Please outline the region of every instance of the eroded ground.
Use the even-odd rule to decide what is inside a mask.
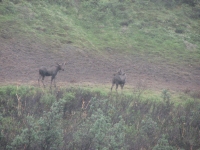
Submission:
[[[127,73],[127,83],[128,87],[135,87],[141,83],[150,89],[160,89],[183,90],[189,89],[192,90],[200,90],[200,66],[196,65],[177,66],[163,61],[158,63],[152,62],[145,58],[149,56],[141,57],[137,57],[133,55],[123,54],[116,54],[113,50],[109,49],[104,54],[90,51],[84,50],[74,47],[69,44],[61,47],[52,47],[42,44],[36,40],[9,38],[11,39],[0,38],[0,84],[31,84],[37,86],[38,72],[38,68],[41,66],[52,66],[57,62],[59,63],[66,62],[65,71],[63,72],[59,72],[56,80],[58,85],[77,84],[77,83],[84,84],[101,84],[110,85],[112,76],[118,68],[122,68]],[[50,77],[45,78],[45,83],[49,85]]]

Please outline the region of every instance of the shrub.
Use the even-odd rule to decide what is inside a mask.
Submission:
[[[141,129],[143,134],[145,133],[146,134],[151,138],[151,137],[155,136],[158,129],[157,125],[158,124],[149,117],[145,120],[142,120],[142,125]]]
[[[21,134],[17,135],[13,140],[11,144],[10,148],[15,149],[22,149],[24,148],[28,150],[33,150],[37,148],[38,147],[39,139],[40,141],[38,134],[38,127],[36,123],[35,124],[35,119],[31,116],[27,116],[26,119],[26,128],[22,129]]]
[[[16,8],[14,4],[13,3],[9,1],[4,1],[6,2],[1,3],[0,9],[0,13],[4,15],[5,14],[14,14],[16,12]]]
[[[158,140],[158,144],[157,142],[156,146],[153,147],[153,150],[176,150],[176,148],[174,148],[171,146],[169,144],[168,140],[167,140],[165,135],[162,135],[162,138]]]
[[[184,29],[180,28],[176,28],[175,32],[180,34],[184,33]]]
[[[63,98],[62,98],[65,102],[63,110],[64,112],[64,116],[66,112],[67,110],[71,115],[72,112],[75,108],[78,102],[76,101],[75,100],[75,94],[72,92],[66,92],[65,94],[64,92]]]
[[[39,127],[40,130],[38,131],[39,143],[40,147],[45,150],[53,149],[55,150],[59,149],[62,145],[62,140],[63,135],[62,134],[62,130],[60,127],[62,117],[63,113],[63,109],[65,101],[63,100],[59,100],[61,101],[55,102],[53,103],[49,112],[44,112],[43,116],[39,119],[37,123]]]
[[[175,145],[177,149],[188,149],[192,148],[196,149],[200,149],[199,133],[200,125],[200,103],[198,97],[184,99],[185,103],[177,106],[172,103],[175,101],[167,89],[162,92],[163,100],[154,102],[149,96],[147,99],[142,95],[117,94],[103,94],[89,89],[85,90],[78,88],[61,90],[59,94],[54,95],[46,91],[39,91],[33,88],[9,86],[0,88],[1,111],[0,116],[0,149],[24,149],[28,150],[37,149],[94,149],[136,149],[173,150]],[[21,116],[17,115],[18,110],[16,91],[22,98]],[[63,117],[63,110],[67,110],[72,107],[73,113],[68,115],[67,118]],[[87,107],[82,107],[83,98],[85,100]]]
[[[73,135],[73,146],[77,149],[82,149],[80,148],[87,149],[126,149],[125,144],[124,146],[125,138],[125,132],[124,123],[125,123],[122,118],[123,117],[119,117],[119,122],[113,124],[110,117],[104,115],[103,111],[99,108],[91,117],[87,118],[87,119],[84,123],[80,125],[78,129]]]
[[[56,99],[55,95],[49,93],[45,93],[41,98],[40,102],[46,106],[51,106],[56,100]]]
[[[55,150],[59,149],[62,145],[62,137],[63,137],[62,133],[62,129],[60,128],[60,124],[61,122],[64,103],[64,102],[65,101],[61,100],[53,103],[49,112],[44,112],[42,118],[41,116],[39,120],[34,119],[31,115],[26,117],[26,121],[25,128],[21,130],[20,134],[17,135],[13,140],[13,141],[9,147],[9,148],[14,149],[20,149],[24,148],[28,150],[37,149],[51,150],[49,149]]]

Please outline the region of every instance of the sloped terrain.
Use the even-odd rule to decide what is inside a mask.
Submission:
[[[170,5],[161,1],[157,4],[156,2],[126,1],[99,1],[94,3],[93,1],[78,1],[60,1],[61,3],[54,1],[3,1],[0,6],[0,84],[32,84],[37,86],[38,74],[38,68],[41,66],[51,66],[59,63],[66,62],[65,71],[57,73],[57,85],[64,86],[71,84],[86,85],[90,84],[99,85],[106,85],[106,88],[110,87],[112,76],[120,67],[127,73],[127,82],[125,88],[131,88],[139,86],[145,86],[150,89],[155,89],[160,90],[164,89],[181,90],[200,90],[200,82],[199,23],[200,4],[197,3],[193,6],[183,3],[169,3]],[[50,79],[45,78],[46,84],[50,84]]]
[[[150,62],[148,56],[136,56],[124,53],[115,53],[112,49],[108,49],[107,52],[103,53],[89,51],[74,47],[69,44],[63,46],[59,48],[53,48],[48,45],[41,44],[37,39],[33,40],[20,38],[12,38],[8,39],[0,37],[0,84],[32,84],[38,86],[37,82],[38,78],[38,68],[41,66],[52,66],[57,62],[59,63],[66,62],[65,71],[63,72],[59,72],[57,76],[57,84],[66,86],[69,84],[101,84],[110,86],[113,73],[115,73],[118,68],[122,68],[127,74],[127,82],[125,88],[127,87],[131,88],[136,87],[141,83],[149,89],[162,89],[183,90],[187,89],[194,90],[200,90],[200,68],[188,65],[189,66],[178,66],[171,64],[171,65],[164,61],[156,63]],[[45,83],[50,84],[50,77],[45,78]]]

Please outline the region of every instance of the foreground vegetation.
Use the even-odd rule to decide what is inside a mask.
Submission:
[[[90,0],[42,0],[4,0],[0,5],[0,20],[1,36],[7,39],[15,37],[24,37],[45,43],[51,44],[54,49],[58,49],[64,44],[69,44],[90,50],[99,51],[112,51],[123,52],[125,51],[137,55],[148,56],[150,60],[157,61],[160,59],[165,59],[165,62],[184,64],[184,62],[197,64],[199,63],[200,53],[200,23],[199,19],[200,15],[200,2],[197,0],[173,0],[169,1],[165,0],[103,0],[96,1]]]
[[[186,91],[178,96],[179,101],[171,96],[170,91],[164,90],[158,96],[153,98],[149,95],[145,95],[145,91],[137,90],[133,92],[123,94],[111,93],[100,90],[93,90],[75,87],[58,89],[50,91],[29,86],[0,86],[0,93],[0,149],[33,150],[38,150],[43,149],[48,150],[53,149],[57,150],[66,149],[70,150],[81,149],[122,149],[169,150],[181,149],[186,150],[190,149],[195,150],[200,149],[200,96],[198,92]]]

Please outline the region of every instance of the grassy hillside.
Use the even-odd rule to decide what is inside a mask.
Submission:
[[[184,64],[184,62],[195,64],[199,64],[200,56],[200,6],[198,2],[193,6],[183,3],[168,2],[159,0],[155,1],[126,0],[122,1],[114,0],[111,1],[107,0],[91,1],[93,0],[78,0],[74,1],[70,0],[62,0],[58,1],[48,0],[43,1],[35,0],[37,1],[28,0],[30,1],[14,0],[12,1],[4,0],[0,4],[0,19],[1,37],[8,39],[15,37],[20,37],[35,38],[45,43],[49,43],[58,48],[63,44],[69,44],[95,51],[102,51],[113,50],[117,52],[126,52],[138,55],[146,56],[153,61],[162,60],[168,61],[171,63]]]

